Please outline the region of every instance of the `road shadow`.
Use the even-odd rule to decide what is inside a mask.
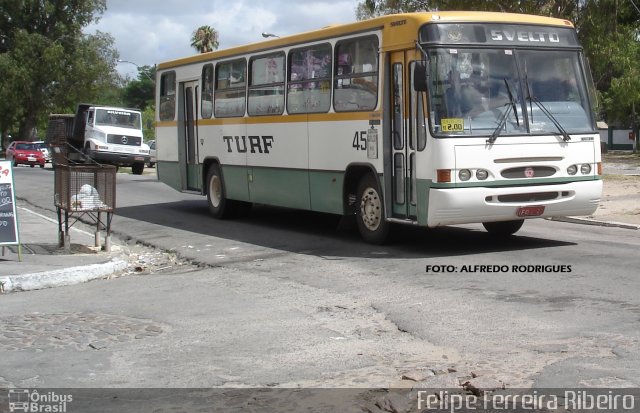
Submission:
[[[385,258],[421,258],[463,256],[493,252],[527,250],[542,248],[570,246],[576,244],[550,239],[518,235],[503,239],[497,239],[486,233],[480,225],[463,227],[444,227],[433,229],[400,225],[394,225],[390,242],[383,246],[374,246],[364,243],[359,236],[354,219],[343,218],[336,215],[259,205],[255,205],[247,217],[230,220],[214,220],[209,213],[206,201],[186,200],[177,202],[117,208],[116,215],[161,226],[291,252],[323,256]]]

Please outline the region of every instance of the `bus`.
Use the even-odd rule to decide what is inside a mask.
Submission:
[[[538,16],[487,12],[425,12],[384,16],[160,63],[157,70],[156,107],[157,172],[159,180],[178,190],[206,195],[210,212],[217,218],[234,217],[256,203],[344,215],[355,215],[359,232],[366,242],[383,244],[393,223],[433,227],[481,222],[489,233],[500,236],[513,235],[527,219],[593,214],[602,194],[600,146],[594,111],[595,94],[589,68],[571,21]]]

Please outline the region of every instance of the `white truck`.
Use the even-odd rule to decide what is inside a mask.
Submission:
[[[75,116],[73,124],[73,133],[68,138],[68,143],[83,151],[85,156],[100,163],[131,167],[133,174],[139,175],[143,174],[144,166],[150,162],[150,147],[143,142],[142,117],[140,110],[90,104],[79,104]]]

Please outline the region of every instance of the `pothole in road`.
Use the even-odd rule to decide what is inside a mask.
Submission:
[[[128,256],[128,265],[126,269],[113,275],[108,278],[115,278],[127,275],[175,274],[178,274],[195,271],[203,267],[181,258],[176,253],[161,250],[138,243],[127,246],[129,251]]]

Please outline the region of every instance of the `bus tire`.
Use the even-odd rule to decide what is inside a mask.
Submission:
[[[385,218],[384,201],[378,183],[372,174],[366,174],[362,178],[358,186],[358,194],[356,206],[356,218],[358,229],[365,242],[378,245],[384,244],[387,240],[390,230],[390,224]]]
[[[514,234],[523,226],[524,220],[519,220],[506,221],[494,222],[484,222],[483,225],[489,234],[499,237],[505,237],[510,236]]]
[[[226,191],[223,178],[219,166],[216,163],[209,168],[207,176],[207,200],[210,213],[217,219],[225,219],[230,217],[233,211],[233,201],[228,200],[226,197]]]
[[[142,175],[142,174],[144,170],[144,166],[145,166],[143,162],[137,162],[132,165],[132,173],[135,175]]]

